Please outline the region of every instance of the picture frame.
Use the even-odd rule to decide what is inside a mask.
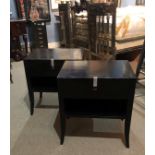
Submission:
[[[45,21],[49,22],[51,20],[50,13],[50,9],[49,0],[15,0],[17,9],[17,13],[19,18],[26,18],[27,20],[34,21]]]
[[[18,18],[26,18],[25,6],[25,2],[27,1],[23,0],[15,0],[16,8]]]

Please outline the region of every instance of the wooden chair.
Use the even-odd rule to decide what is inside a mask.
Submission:
[[[89,47],[90,51],[99,55],[103,55],[102,56],[109,54],[111,55],[115,55],[115,34],[116,16],[116,3],[114,2],[108,2],[110,3],[93,4],[89,4],[88,7],[88,20],[89,38]]]
[[[88,49],[88,43],[89,45],[88,36],[88,20],[86,10],[88,8],[83,8],[83,7],[79,5],[80,6],[74,5],[76,6],[72,7],[71,15],[72,19],[72,46],[75,47],[80,47],[86,49]],[[85,10],[85,14],[84,12]]]
[[[67,47],[67,48],[71,47],[71,32],[72,34],[71,29],[71,17],[70,19],[71,11],[70,5],[68,2],[64,4],[62,3],[58,5],[60,20],[60,45],[63,47]]]
[[[145,63],[144,65],[145,57],[145,42],[144,40],[143,49],[141,53],[139,58],[139,62],[137,66],[136,73],[137,78],[137,82],[141,84],[140,81],[141,80],[145,79],[145,71],[142,71],[142,69],[145,69]]]
[[[136,75],[137,79],[137,83],[141,84],[141,82],[140,81],[145,79],[145,71],[142,71],[144,65],[145,55],[145,42],[144,40],[143,48],[140,53],[137,59],[131,62],[130,63],[131,66]]]

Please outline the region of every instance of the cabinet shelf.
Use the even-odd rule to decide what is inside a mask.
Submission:
[[[65,98],[64,101],[64,106],[66,115],[77,116],[83,116],[91,117],[95,116],[99,117],[116,118],[124,118],[126,114],[127,104],[127,100],[123,99],[116,100],[108,99],[75,99]]]
[[[53,92],[57,91],[57,81],[56,77],[32,77],[30,80],[31,86],[32,86],[34,91],[55,91]]]

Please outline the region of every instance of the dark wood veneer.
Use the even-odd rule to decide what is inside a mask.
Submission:
[[[127,60],[112,60],[110,61],[66,61],[58,75],[58,85],[59,103],[60,113],[61,135],[61,145],[64,141],[65,130],[65,126],[66,118],[71,117],[98,117],[118,119],[125,119],[125,134],[126,146],[129,147],[129,133],[132,110],[136,81],[136,77],[131,68]],[[97,79],[97,85],[95,86],[93,85],[95,76]]]

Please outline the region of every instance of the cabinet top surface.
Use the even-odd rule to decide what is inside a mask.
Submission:
[[[33,49],[31,53],[24,59],[27,60],[49,60],[53,59],[56,60],[82,60],[82,50],[77,48],[70,48],[72,49],[65,48],[61,48],[49,49],[45,49],[41,48],[39,49]]]
[[[58,75],[58,79],[74,79],[78,78],[82,79],[89,78],[98,77],[96,78],[119,79],[136,79],[136,77],[132,70],[128,61],[126,60],[113,60],[109,61],[66,61],[63,66],[61,70]]]

